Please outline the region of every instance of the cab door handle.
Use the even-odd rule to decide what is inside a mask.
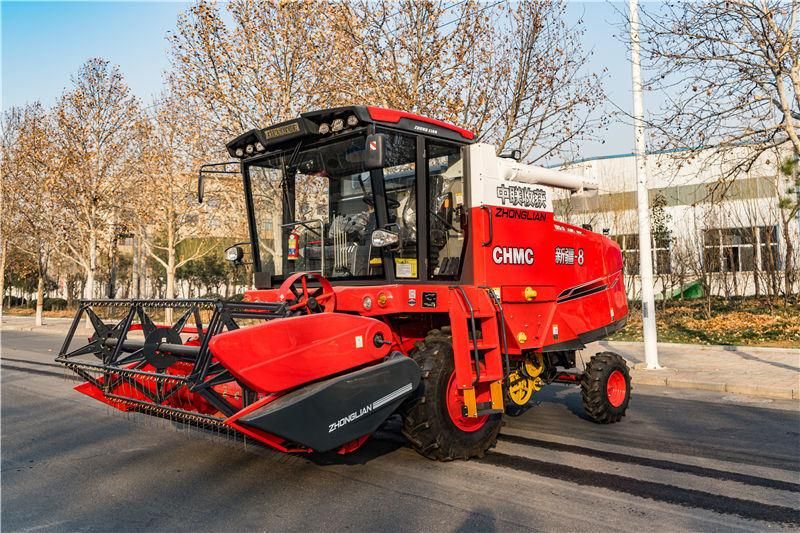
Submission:
[[[488,216],[488,238],[482,242],[482,246],[486,247],[492,243],[493,239],[493,224],[491,206],[481,205],[481,210],[486,212]]]

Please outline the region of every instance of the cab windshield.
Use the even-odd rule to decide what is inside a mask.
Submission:
[[[274,284],[295,271],[319,272],[331,280],[380,278],[386,275],[385,268],[394,268],[395,278],[417,278],[416,149],[416,141],[413,136],[391,133],[385,137],[385,167],[368,172],[364,166],[365,134],[317,146],[298,147],[250,164],[248,169],[253,202],[255,229],[262,272],[269,274]],[[399,235],[399,243],[391,250],[373,247],[370,239],[374,230],[386,227]],[[388,267],[386,260],[389,253],[392,260]]]

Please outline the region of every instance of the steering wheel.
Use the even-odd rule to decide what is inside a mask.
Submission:
[[[335,307],[335,294],[329,281],[323,276],[317,273],[309,272],[297,272],[289,277],[283,282],[278,291],[279,300],[289,302],[289,310],[299,310],[307,314],[319,312],[332,312]],[[320,287],[309,289],[308,281],[312,279],[320,283]]]

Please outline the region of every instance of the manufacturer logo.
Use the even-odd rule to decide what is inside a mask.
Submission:
[[[500,218],[506,218],[512,220],[520,220],[540,222],[546,221],[546,213],[539,211],[531,211],[519,209],[503,207],[495,207],[495,217]]]
[[[437,129],[416,125],[414,125],[413,129],[417,131],[434,135],[438,135],[439,133]]]
[[[532,248],[501,247],[497,246],[493,248],[492,253],[493,261],[497,264],[528,265],[532,265],[534,262],[534,252]]]
[[[547,193],[544,189],[501,184],[496,189],[497,198],[501,200],[503,205],[509,204],[520,207],[533,209],[544,210],[548,208],[547,199]]]
[[[329,424],[329,433],[330,433],[338,429],[351,422],[360,418],[366,414],[372,412],[373,408],[372,404],[365,406],[347,416],[342,418],[336,422]]]
[[[272,139],[286,135],[300,133],[300,127],[297,121],[289,124],[276,126],[271,128],[264,129],[263,132],[268,139]]]
[[[375,410],[397,399],[407,393],[413,391],[413,386],[411,382],[404,386],[376,400],[370,404],[362,407],[337,421],[329,424],[329,434]]]

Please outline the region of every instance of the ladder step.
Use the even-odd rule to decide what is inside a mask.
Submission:
[[[487,344],[480,340],[476,344],[470,341],[469,348],[471,351],[475,346],[479,350],[489,350],[496,349],[498,345],[491,343]]]
[[[484,402],[478,404],[478,408],[475,416],[482,416],[494,414],[499,414],[505,411],[502,409],[495,409],[491,407],[491,402]],[[462,406],[462,412],[464,416],[468,416],[468,411],[466,406]]]
[[[477,404],[477,416],[482,416],[486,415],[503,413],[503,409],[493,408],[492,402],[483,402]]]

